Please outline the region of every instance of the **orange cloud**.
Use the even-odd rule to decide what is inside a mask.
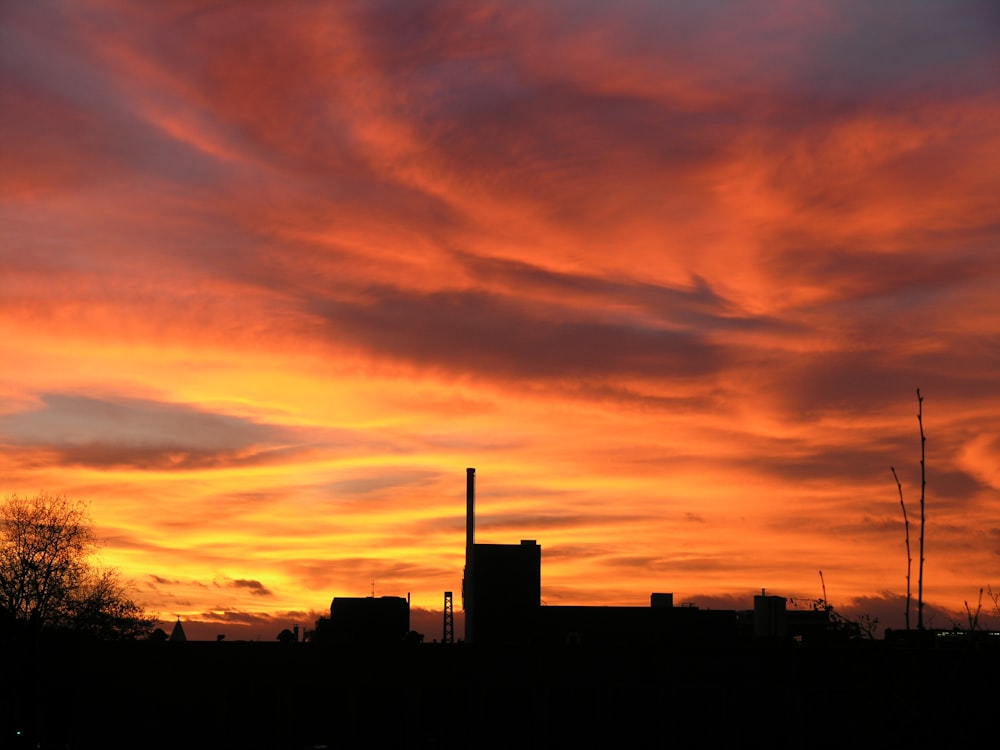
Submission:
[[[464,467],[480,469],[479,534],[490,543],[536,538],[543,548],[543,598],[550,603],[644,604],[657,589],[686,600],[729,601],[763,588],[804,600],[816,597],[822,568],[834,603],[891,607],[906,584],[902,520],[890,466],[897,467],[910,508],[920,498],[915,388],[925,393],[929,510],[926,597],[945,613],[1000,576],[997,463],[998,282],[997,45],[987,4],[833,3],[768,8],[670,3],[465,5],[430,0],[400,8],[362,3],[217,5],[104,2],[5,4],[0,21],[0,358],[0,462],[7,492],[59,491],[89,501],[107,562],[121,568],[167,624],[179,614],[217,627],[266,628],[326,609],[333,595],[411,594],[415,609],[439,608],[443,590],[459,590],[464,544]]]

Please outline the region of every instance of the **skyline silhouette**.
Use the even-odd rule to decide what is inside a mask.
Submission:
[[[312,628],[283,629],[275,640],[361,646],[397,644],[404,641],[497,645],[558,646],[588,643],[615,645],[694,643],[724,648],[764,637],[822,646],[881,640],[936,643],[941,647],[983,637],[976,644],[1000,646],[1000,596],[989,587],[985,604],[982,589],[971,606],[966,600],[966,622],[951,617],[948,626],[934,627],[935,609],[928,606],[928,619],[903,617],[904,627],[895,626],[899,613],[885,624],[877,612],[840,610],[828,599],[823,572],[819,570],[823,596],[802,601],[763,589],[752,595],[752,607],[738,597],[704,607],[692,602],[674,602],[674,593],[650,592],[648,606],[580,605],[547,605],[542,596],[542,550],[536,539],[504,544],[476,542],[476,468],[466,468],[465,564],[462,572],[461,603],[457,637],[452,591],[442,592],[442,611],[418,611],[419,617],[414,621],[409,596],[376,595],[373,581],[371,594],[365,597],[334,595],[328,613],[317,615]],[[179,616],[169,640],[187,640]],[[904,614],[921,603],[907,602]],[[225,640],[225,634],[216,634],[215,640]]]
[[[320,622],[307,643],[287,629],[269,643],[189,640],[179,618],[170,636],[161,630],[146,640],[106,641],[50,633],[28,641],[0,637],[0,653],[16,678],[0,685],[0,743],[14,748],[170,748],[179,745],[241,749],[302,750],[377,741],[397,748],[669,746],[692,721],[711,742],[766,742],[771,747],[800,747],[805,735],[813,747],[839,747],[862,736],[870,742],[912,741],[949,746],[960,727],[964,743],[992,738],[996,690],[979,682],[1000,664],[1000,632],[898,631],[885,640],[863,640],[824,611],[787,613],[784,598],[760,592],[750,613],[673,606],[671,594],[652,594],[648,607],[524,606],[538,591],[537,545],[522,544],[472,546],[466,572],[466,596],[476,601],[472,641],[427,644],[407,633],[407,600],[396,597],[333,598],[328,621]],[[154,699],[135,682],[153,679]],[[502,570],[518,556],[521,560],[507,576]]]
[[[1000,588],[1000,252],[999,26],[992,3],[825,0],[800,7],[731,3],[465,4],[423,0],[400,7],[362,3],[131,3],[47,0],[0,3],[0,358],[0,494],[56,493],[87,502],[105,562],[136,583],[137,598],[168,632],[180,616],[189,639],[269,639],[286,629],[311,627],[333,597],[408,596],[412,616],[440,623],[443,591],[461,595],[463,521],[456,467],[481,467],[478,539],[484,545],[536,539],[545,554],[540,596],[546,606],[645,606],[652,591],[704,608],[745,610],[762,587],[800,603],[827,597],[840,613],[877,615],[883,627],[903,627],[908,561],[894,467],[913,522],[922,484],[915,388],[925,395],[927,526],[922,599],[928,628],[962,624],[981,587]]]
[[[836,714],[838,722],[810,740],[811,747],[839,747],[862,733],[868,741],[948,742],[960,726],[965,743],[992,737],[996,690],[980,681],[1000,666],[1000,629],[890,631],[877,640],[863,622],[850,622],[819,599],[810,611],[789,611],[786,598],[761,590],[748,612],[675,605],[673,593],[651,593],[648,607],[545,606],[541,600],[542,550],[535,540],[500,544],[476,542],[475,468],[466,469],[466,558],[463,574],[464,639],[428,643],[412,629],[409,599],[391,596],[335,597],[312,631],[284,630],[269,643],[190,640],[179,616],[169,635],[159,627],[147,637],[108,640],[83,631],[16,629],[0,617],[0,653],[12,676],[0,685],[0,746],[16,748],[168,748],[178,746],[311,750],[372,740],[397,748],[549,748],[670,745],[664,729],[689,722],[714,722],[706,735],[714,742],[766,742],[771,747],[798,747],[823,719]],[[155,702],[136,684],[150,678],[160,690]],[[975,683],[978,690],[950,689]]]

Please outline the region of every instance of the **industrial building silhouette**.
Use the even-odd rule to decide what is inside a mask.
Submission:
[[[731,645],[757,639],[792,639],[804,645],[858,637],[858,628],[849,623],[832,620],[827,609],[787,610],[785,598],[763,592],[755,596],[752,611],[700,609],[692,605],[675,607],[673,593],[651,592],[649,606],[588,606],[542,605],[541,590],[542,546],[535,540],[521,540],[516,544],[484,544],[475,542],[476,513],[475,468],[466,469],[466,554],[462,585],[462,601],[465,617],[464,644],[494,646],[668,645],[672,643]],[[320,618],[313,638],[338,643],[390,643],[402,640],[409,632],[408,600],[400,597],[334,597],[329,618]],[[451,592],[446,592],[442,642],[453,642],[448,616]]]

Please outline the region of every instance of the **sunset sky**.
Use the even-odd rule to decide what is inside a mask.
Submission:
[[[269,640],[289,622],[309,628],[334,596],[410,595],[414,609],[441,609],[443,590],[460,591],[464,552],[465,468],[477,468],[478,542],[539,541],[545,604],[646,604],[655,590],[704,607],[747,606],[760,588],[801,601],[826,596],[838,610],[875,614],[889,627],[903,626],[907,561],[895,466],[910,519],[915,622],[920,479],[917,387],[923,396],[927,478],[924,598],[934,628],[963,622],[981,587],[1000,589],[1000,10],[993,2],[549,2],[255,2],[0,1],[0,495],[64,494],[88,502],[106,563],[136,583],[136,598],[161,618]]]

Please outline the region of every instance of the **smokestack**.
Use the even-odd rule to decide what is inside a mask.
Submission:
[[[468,563],[474,543],[475,521],[475,468],[467,468],[467,501],[466,546],[466,562]]]
[[[467,505],[466,528],[466,557],[462,585],[462,601],[463,609],[466,613],[465,624],[465,642],[471,643],[473,639],[474,603],[473,562],[473,555],[475,520],[475,468],[467,468]]]

